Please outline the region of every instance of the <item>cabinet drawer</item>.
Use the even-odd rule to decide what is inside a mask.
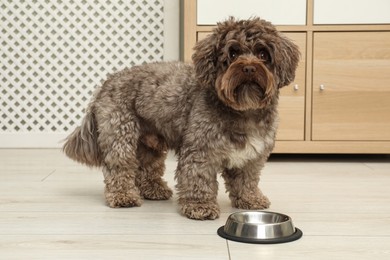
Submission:
[[[233,0],[197,0],[197,25],[214,25],[218,22],[226,19],[230,16],[234,16],[242,19],[246,19],[252,16],[258,16],[271,22],[278,25],[302,25],[306,24],[306,0],[275,0],[271,1],[267,0],[243,0],[239,1]]]
[[[385,24],[390,23],[390,0],[358,0],[360,1],[352,0],[314,0],[314,24]]]
[[[390,139],[390,32],[335,32],[333,33],[314,33],[314,42],[313,73],[312,139],[317,140],[384,141]]]

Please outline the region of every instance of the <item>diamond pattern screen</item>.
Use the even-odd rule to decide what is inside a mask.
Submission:
[[[163,5],[163,1],[129,0],[118,1],[100,0],[1,0],[0,5],[0,62],[0,133],[64,132],[68,132],[80,123],[85,108],[95,88],[102,83],[108,74],[136,64],[163,60]]]

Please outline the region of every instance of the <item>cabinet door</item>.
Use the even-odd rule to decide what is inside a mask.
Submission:
[[[281,91],[279,106],[278,110],[279,110],[280,121],[277,136],[277,140],[304,140],[304,124],[305,92],[305,71],[306,49],[306,33],[284,33],[288,37],[298,45],[301,53],[301,58],[296,73],[295,81],[288,86],[282,88]]]
[[[306,0],[275,0],[271,1],[267,0],[211,0],[197,0],[197,25],[215,25],[216,23],[226,19],[230,16],[234,16],[238,18],[245,19],[250,17],[257,16],[270,21],[278,25],[306,25]]]
[[[390,0],[358,0],[360,1],[352,0],[314,0],[314,24],[383,24],[390,23]]]
[[[373,140],[390,140],[390,32],[347,32],[321,33],[314,33],[313,73],[312,140]]]

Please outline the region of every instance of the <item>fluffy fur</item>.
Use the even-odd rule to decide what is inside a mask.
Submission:
[[[194,49],[193,64],[175,62],[147,64],[126,69],[110,76],[96,92],[87,110],[83,122],[67,139],[63,149],[67,156],[86,165],[102,167],[105,180],[105,196],[109,207],[124,207],[141,206],[143,199],[164,200],[172,197],[172,192],[163,179],[164,163],[168,149],[173,149],[179,158],[175,175],[178,200],[182,214],[193,219],[217,219],[220,213],[217,201],[217,174],[221,172],[233,207],[244,209],[265,209],[271,204],[258,187],[261,169],[272,151],[277,125],[277,108],[279,89],[293,81],[299,57],[298,47],[277,31],[269,22],[256,18],[248,20],[237,20],[230,18],[217,26],[209,37],[197,43]]]

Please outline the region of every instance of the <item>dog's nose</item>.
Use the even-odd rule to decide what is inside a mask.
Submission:
[[[256,72],[256,70],[255,66],[249,65],[245,66],[244,66],[242,70],[243,70],[243,72],[249,75],[250,74],[252,74]]]

